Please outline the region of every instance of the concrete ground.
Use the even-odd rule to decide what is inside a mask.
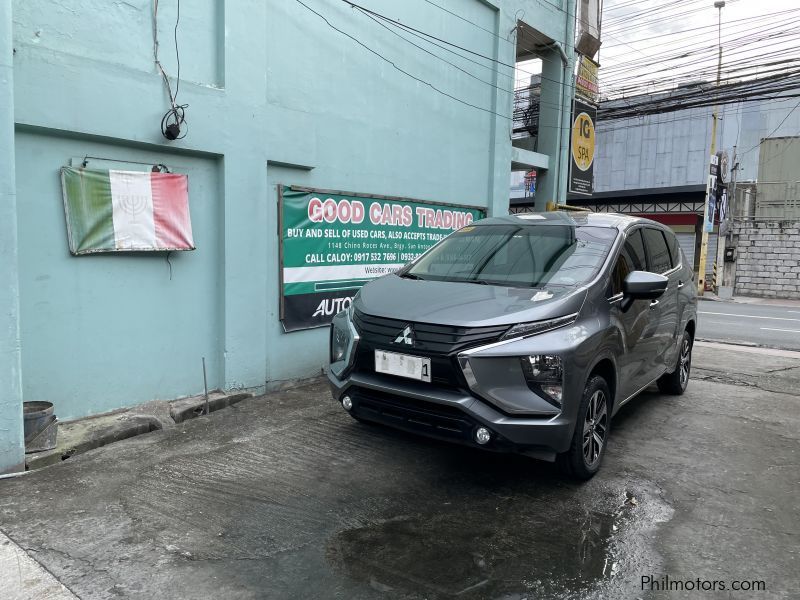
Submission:
[[[21,477],[0,480],[0,552],[0,598],[224,598],[468,598],[797,598],[800,593],[800,473],[800,353],[697,343],[693,379],[685,396],[671,397],[649,391],[623,408],[613,422],[611,439],[602,472],[585,485],[566,481],[548,464],[442,444],[352,421],[330,398],[320,383],[241,402],[224,410],[94,450]],[[656,592],[641,587],[642,576],[664,585],[666,576],[682,585],[726,585],[725,592]],[[731,585],[744,581],[765,591],[730,592]]]

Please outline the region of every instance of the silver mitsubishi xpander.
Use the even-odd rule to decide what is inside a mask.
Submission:
[[[486,219],[456,231],[404,268],[365,285],[347,310],[336,315],[331,326],[329,378],[334,398],[357,420],[377,423],[495,451],[514,451],[545,460],[556,460],[572,476],[586,480],[598,471],[608,439],[611,418],[620,407],[655,381],[664,393],[682,394],[688,384],[697,305],[693,272],[670,229],[650,220],[609,214],[551,212]]]

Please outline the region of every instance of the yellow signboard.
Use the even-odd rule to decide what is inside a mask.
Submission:
[[[578,113],[574,120],[572,130],[572,147],[573,159],[577,167],[582,171],[588,170],[592,165],[594,157],[595,147],[595,130],[593,120],[591,116],[585,112]]]
[[[577,99],[575,100],[571,135],[571,160],[569,184],[569,192],[574,194],[591,195],[593,191],[593,165],[596,148],[595,130],[596,108]]]

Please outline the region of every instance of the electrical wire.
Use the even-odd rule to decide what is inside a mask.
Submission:
[[[779,152],[760,163],[759,168],[771,162],[775,159],[783,155],[789,148],[800,136],[800,130],[795,134],[794,134],[784,148]],[[763,142],[763,141],[759,143],[759,147]]]
[[[648,60],[632,60],[604,70],[603,73],[613,79],[616,74],[626,74],[630,77],[631,71],[635,72],[643,69],[652,72],[653,59],[657,59],[659,64],[678,60],[682,61],[679,67],[690,67],[698,64],[714,62],[716,67],[716,62],[719,45],[715,43],[711,45],[691,45],[674,54],[654,55],[648,56]],[[727,51],[725,55],[729,59],[731,51],[747,46],[756,45],[761,42],[774,40],[775,38],[795,36],[800,31],[797,27],[786,29],[787,23],[756,31],[753,35],[735,38],[735,42],[727,43],[725,47]],[[700,54],[708,54],[706,56],[688,61],[682,60]],[[800,23],[799,19],[791,24]]]
[[[499,35],[495,32],[476,23],[430,0],[422,0],[425,2],[437,8],[442,11],[451,15],[477,28],[486,32],[495,37],[508,43],[513,43],[512,41]]]
[[[727,34],[727,27],[734,23],[743,23],[748,28],[754,23],[784,15],[800,11],[800,8],[794,8],[758,16],[732,20],[725,22]],[[715,39],[718,27],[717,23],[707,25],[701,26],[669,32],[659,33],[659,42],[650,46],[645,47],[645,49],[659,47],[663,47],[664,43],[663,39],[676,35],[713,28],[712,34]],[[681,38],[669,42],[670,44],[679,42],[688,39],[696,39],[696,35],[685,38]],[[602,48],[607,49],[618,47],[620,45],[610,45],[604,44]],[[636,42],[645,40],[635,40]]]
[[[761,146],[764,140],[773,136],[788,119],[791,115],[800,105],[800,100],[787,114],[777,127],[773,129],[771,133],[766,136],[757,144],[747,150],[742,152],[740,156],[743,156]]]
[[[632,73],[615,78],[603,78],[603,86],[604,96],[608,97],[632,94],[642,89],[673,84],[681,79],[694,81],[705,76],[711,78],[718,68],[714,63],[713,57],[709,56],[698,60],[661,66],[660,73],[664,74],[681,69],[687,71],[681,74],[668,77],[663,75],[659,78],[652,78],[650,73],[636,73],[635,67]],[[737,58],[734,66],[722,71],[727,74],[738,72],[738,77],[746,77],[746,71],[750,71],[752,75],[758,75],[762,67],[778,65],[774,60],[764,61],[764,58],[774,59],[780,56],[790,56],[785,63],[787,70],[791,67],[790,63],[796,61],[797,55],[793,48],[788,48],[756,58]],[[729,59],[750,54],[763,43],[776,38],[794,41],[800,39],[800,27],[798,29],[753,39],[734,46],[725,56]],[[682,56],[666,59],[662,62],[668,63],[693,53],[689,52]],[[626,85],[615,85],[624,81]]]
[[[402,40],[435,58],[451,66],[470,77],[486,85],[503,92],[510,94],[515,94],[515,104],[520,95],[521,91],[523,96],[530,88],[526,87],[519,89],[509,89],[485,80],[477,76],[469,71],[433,52],[405,37],[370,14],[359,9],[354,9],[377,24]],[[538,104],[542,104],[559,108],[559,104],[539,99]],[[460,54],[455,54],[458,56],[468,59]],[[442,47],[437,44],[433,44],[438,47]],[[512,119],[516,121],[516,116]],[[541,74],[537,75],[541,78]],[[481,63],[474,63],[481,65]],[[562,82],[555,82],[560,84]]]
[[[799,82],[790,79],[798,73],[789,69],[781,69],[776,61],[769,61],[776,67],[771,71],[781,71],[776,76],[749,80],[721,88],[712,88],[708,85],[700,86],[670,94],[667,100],[644,96],[632,102],[626,101],[620,107],[605,103],[600,108],[600,125],[608,121],[638,118],[700,107],[738,103],[740,110],[742,104],[763,100],[782,100],[800,96],[786,93],[799,87]],[[481,78],[393,30],[397,29],[470,62],[504,76],[508,75],[471,57],[520,71],[518,67],[478,52],[385,16],[348,0],[341,1],[363,14],[407,43],[483,83],[501,91],[511,91]],[[530,89],[525,89],[515,95],[515,108],[511,119],[494,111],[462,100],[407,71],[389,59],[329,22],[327,18],[300,0],[295,1],[324,20],[330,27],[354,41],[404,74],[461,103],[517,123],[520,117],[530,106],[520,107],[519,102]],[[747,69],[762,68],[769,63],[744,63],[740,61],[739,66],[730,68],[726,73],[731,76],[734,72],[747,72]],[[739,41],[737,48],[767,40],[773,37],[751,35]],[[497,34],[469,20],[453,14],[460,19],[501,39]],[[571,129],[558,125],[541,125],[540,128]],[[610,129],[616,130],[641,126],[638,123]],[[424,1],[449,13],[453,13],[429,0]],[[705,59],[700,57],[697,64],[702,64]],[[530,73],[546,79],[540,73]],[[470,56],[465,56],[452,48],[454,48]],[[564,82],[554,81],[565,86]],[[672,77],[670,81],[680,79]]]
[[[176,19],[174,29],[174,41],[176,57],[176,82],[174,94],[168,76],[158,56],[158,16],[159,0],[154,0],[153,13],[154,60],[162,76],[169,97],[170,107],[163,116],[160,124],[162,136],[171,141],[184,138],[188,133],[188,124],[185,118],[185,110],[189,104],[177,104],[180,82],[180,57],[178,39],[178,29],[180,21],[180,0],[176,1]]]
[[[301,0],[294,0],[299,4],[323,20],[329,27],[353,41],[371,53],[390,65],[395,69],[410,78],[429,87],[440,94],[462,104],[507,120],[511,122],[511,117],[466,101],[442,90],[431,83],[407,71],[399,66],[393,61],[365,44],[357,38],[332,24],[325,16],[312,8]]]

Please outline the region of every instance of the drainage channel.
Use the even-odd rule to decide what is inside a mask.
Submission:
[[[204,399],[199,403],[195,400],[190,403],[184,403],[184,401],[176,401],[170,409],[170,416],[176,424],[204,415],[207,409],[209,414],[236,404],[253,396],[249,393],[238,393],[236,394],[220,395],[212,394],[209,398],[207,404]]]
[[[97,416],[59,424],[58,441],[56,447],[40,452],[26,454],[26,471],[34,470],[57,464],[77,455],[117,442],[137,436],[173,427],[188,420],[212,413],[234,405],[253,396],[249,393],[226,394],[217,392],[210,395],[207,403],[204,397],[194,397],[177,400],[169,403],[169,416],[157,416],[142,414],[117,413]]]

